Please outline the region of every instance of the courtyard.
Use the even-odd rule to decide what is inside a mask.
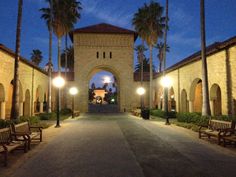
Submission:
[[[24,177],[42,177],[46,176],[55,177],[118,177],[175,177],[224,177],[234,177],[236,173],[235,165],[236,163],[236,152],[234,147],[225,148],[216,144],[215,142],[198,139],[198,134],[189,130],[174,125],[166,126],[163,121],[149,120],[144,120],[129,114],[118,113],[116,114],[84,114],[74,119],[68,119],[63,122],[60,129],[55,129],[54,126],[44,129],[43,142],[34,146],[28,153],[15,152],[9,156],[9,166],[6,168],[0,166],[1,176]]]

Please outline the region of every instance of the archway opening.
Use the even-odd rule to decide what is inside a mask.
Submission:
[[[194,80],[191,86],[190,95],[190,100],[191,100],[193,104],[192,103],[192,108],[193,112],[197,112],[201,113],[202,111],[202,80],[198,78]]]
[[[169,90],[168,99],[169,100],[168,103],[169,103],[168,106],[168,110],[171,111],[176,111],[176,104],[174,90],[172,86]]]
[[[25,93],[24,109],[24,116],[30,116],[30,91],[27,89]]]
[[[91,77],[89,82],[88,97],[88,111],[91,112],[119,112],[119,93],[118,82],[117,78],[112,72],[105,70],[98,70],[97,72],[93,73],[92,77]]]
[[[188,105],[187,97],[187,93],[185,89],[183,89],[181,93],[181,107],[180,111],[183,112],[189,112]]]
[[[213,84],[210,90],[210,100],[212,104],[212,114],[215,116],[221,115],[222,113],[222,105],[221,94],[221,90],[218,84]]]

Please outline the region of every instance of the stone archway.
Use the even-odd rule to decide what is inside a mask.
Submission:
[[[7,96],[6,106],[5,108],[6,114],[6,118],[10,118],[12,106],[13,89],[13,79],[10,84],[9,84]],[[21,82],[19,80],[19,115],[22,116],[23,114],[23,91]]]
[[[221,90],[218,84],[213,84],[210,90],[210,98],[211,108],[212,114],[213,116],[217,116],[222,114],[222,105]]]
[[[5,119],[5,92],[3,84],[0,83],[0,117],[1,119]]]
[[[30,97],[31,99],[30,95],[30,91],[27,89],[25,93],[24,109],[23,113],[24,111],[24,116],[30,116],[30,109],[31,111],[30,106]]]
[[[189,112],[188,108],[187,93],[185,89],[183,89],[181,93],[181,101],[180,105],[181,103],[180,108],[181,108],[180,111],[183,112]]]
[[[169,90],[168,95],[168,104],[169,102],[168,106],[168,110],[171,111],[176,111],[176,106],[175,95],[173,87],[172,86]]]
[[[190,92],[190,99],[189,106],[190,112],[202,112],[202,80],[200,78],[196,78],[192,83],[191,85]]]
[[[38,113],[43,112],[43,106],[44,96],[43,91],[41,86],[39,85],[36,90],[35,100],[34,105],[34,113]]]
[[[113,75],[115,77],[116,85],[116,104],[105,104],[106,102],[105,97],[106,99],[106,94],[110,93],[107,91],[99,89],[100,90],[95,90],[97,97],[97,98],[101,98],[100,102],[101,102],[100,104],[92,103],[93,102],[88,103],[88,112],[119,112],[120,110],[120,81],[119,76],[115,70],[111,68],[106,66],[98,66],[100,67],[96,67],[88,73],[87,79],[88,83],[88,91],[91,83],[90,82],[90,81],[94,75],[95,75],[100,72],[104,71],[109,73]],[[90,99],[90,95],[88,95],[88,100]],[[95,99],[96,101],[96,98]]]

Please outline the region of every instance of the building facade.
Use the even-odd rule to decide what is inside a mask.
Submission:
[[[25,59],[20,56],[19,73],[19,84],[20,82],[19,89],[19,105],[20,111],[19,109],[20,116],[30,116],[40,112],[44,112],[46,109],[47,96],[48,84],[48,77],[46,72],[41,69]],[[12,100],[13,84],[15,55],[13,51],[4,46],[5,45],[0,44],[0,119],[9,119],[11,111],[12,104]]]

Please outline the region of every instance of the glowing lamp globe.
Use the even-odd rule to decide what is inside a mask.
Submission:
[[[52,81],[53,85],[58,88],[62,88],[65,84],[65,80],[60,76],[55,77]]]
[[[162,77],[162,78],[160,82],[163,87],[167,88],[171,87],[171,85],[172,83],[170,78],[166,76]]]
[[[143,87],[139,87],[136,91],[138,95],[142,95],[145,94],[145,89]]]
[[[78,93],[78,89],[76,87],[72,87],[69,89],[69,93],[72,95],[76,95]]]

